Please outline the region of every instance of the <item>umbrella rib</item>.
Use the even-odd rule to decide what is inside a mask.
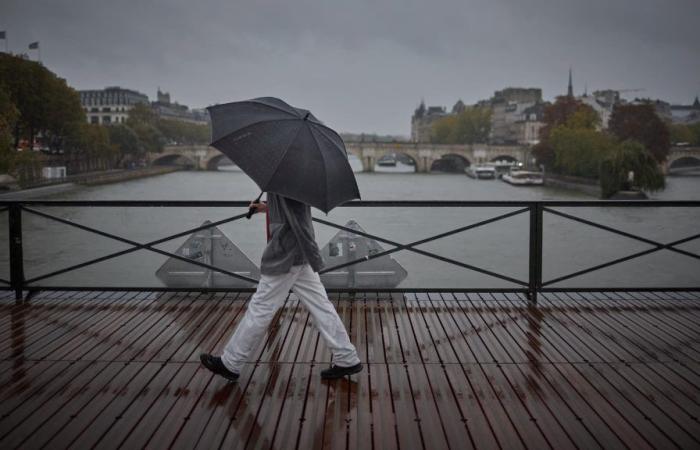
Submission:
[[[312,122],[312,124],[313,124],[330,131],[336,134],[337,136],[337,133],[333,130],[332,129],[321,124],[317,124]],[[320,132],[324,134],[324,138],[325,137],[332,143],[333,143],[336,148],[338,148],[333,141],[333,140],[328,137],[325,131],[326,130],[321,129]],[[346,157],[347,157],[347,150],[344,146],[344,143],[343,146],[342,150],[343,150]],[[343,142],[342,138],[338,135],[338,139],[339,138],[341,142]]]
[[[270,182],[281,166],[281,162],[283,161],[291,146],[296,139],[303,125],[301,124],[300,124],[293,138],[292,138],[282,154],[277,167],[275,170],[266,181],[264,185],[266,187],[268,186]],[[263,185],[262,187],[260,188],[264,189]]]
[[[323,166],[325,183],[325,198],[324,207],[327,208],[329,204],[328,199],[328,178],[326,164],[326,159],[320,143],[316,137],[311,127],[309,127],[309,131],[317,145],[317,147],[321,155],[324,162]]]

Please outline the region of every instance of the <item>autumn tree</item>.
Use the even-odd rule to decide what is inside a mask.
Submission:
[[[566,96],[559,96],[554,103],[546,107],[544,111],[543,121],[545,124],[540,131],[540,142],[534,146],[532,152],[538,163],[549,168],[554,168],[555,162],[555,150],[552,146],[549,138],[554,129],[562,126],[570,128],[595,129],[600,124],[600,119],[595,111],[589,106],[574,98]]]
[[[609,130],[621,140],[633,140],[639,142],[650,152],[657,162],[661,163],[666,160],[670,151],[671,141],[669,129],[665,123],[658,117],[652,104],[645,103],[634,105],[615,105],[609,123]]]
[[[487,142],[491,126],[491,111],[489,108],[477,107],[470,107],[459,113],[455,114],[439,119],[433,124],[432,133],[433,142],[440,144],[470,144]]]

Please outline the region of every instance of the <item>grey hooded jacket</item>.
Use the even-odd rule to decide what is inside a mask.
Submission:
[[[292,199],[281,196],[277,194],[268,193],[267,197],[270,225],[270,239],[263,253],[261,263],[261,273],[265,275],[277,275],[289,272],[292,266],[308,263],[316,273],[323,267],[322,257],[315,239],[310,206]]]

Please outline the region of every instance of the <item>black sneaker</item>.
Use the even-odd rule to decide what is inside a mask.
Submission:
[[[200,355],[200,360],[205,367],[212,372],[223,377],[232,382],[237,381],[240,374],[229,371],[224,365],[220,357],[216,357],[209,354],[204,353]]]
[[[345,367],[334,365],[330,368],[321,371],[321,379],[334,379],[341,378],[345,376],[357,373],[362,371],[363,367],[361,363],[359,363],[353,366]]]

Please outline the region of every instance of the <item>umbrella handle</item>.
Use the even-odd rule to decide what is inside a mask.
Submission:
[[[246,219],[250,219],[256,212],[256,210],[254,207],[250,207],[248,212],[246,215]],[[261,196],[262,198],[263,192],[261,192],[261,194],[252,202],[255,203],[259,203]]]
[[[251,219],[251,217],[255,214],[256,210],[254,207],[250,207],[248,213],[246,215],[246,219]]]

